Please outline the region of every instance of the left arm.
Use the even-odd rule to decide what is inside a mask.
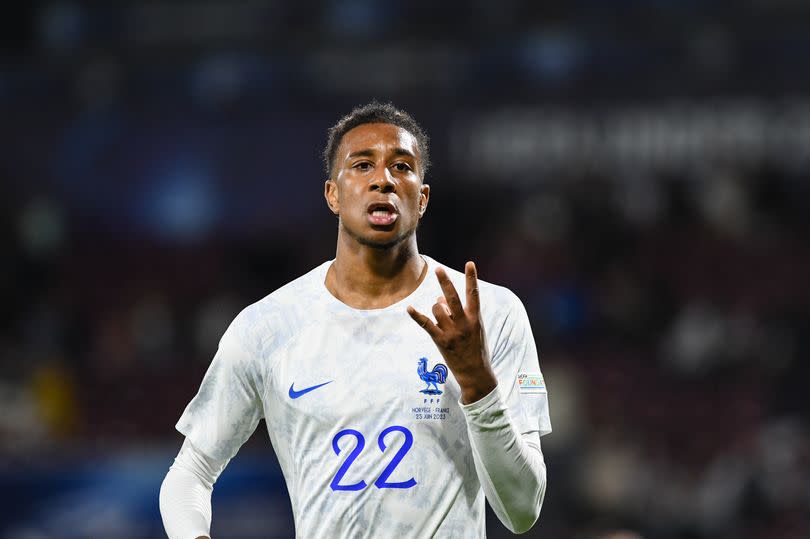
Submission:
[[[436,273],[444,294],[432,308],[436,323],[412,307],[408,307],[409,314],[433,339],[461,387],[461,406],[466,418],[476,471],[488,501],[503,524],[514,533],[523,533],[533,526],[539,515],[546,488],[546,469],[540,446],[539,433],[535,430],[520,434],[501,396],[496,376],[491,364],[481,317],[476,269],[471,261],[465,266],[467,303],[466,308],[462,304],[456,291],[443,269],[439,268]]]
[[[537,431],[519,434],[497,389],[477,402],[462,406],[466,419],[476,471],[487,499],[501,522],[513,533],[524,533],[532,527],[539,516],[546,488],[546,469],[540,443],[540,436]]]

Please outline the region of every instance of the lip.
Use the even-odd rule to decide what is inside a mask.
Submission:
[[[373,226],[387,227],[393,225],[396,220],[397,220],[399,213],[396,207],[393,203],[385,201],[371,202],[367,207],[368,222]],[[387,215],[373,215],[373,211],[382,210],[387,211]]]
[[[386,201],[379,201],[368,204],[367,209],[367,213],[371,214],[374,210],[384,210],[390,213],[395,214],[399,214],[397,207],[393,203]]]

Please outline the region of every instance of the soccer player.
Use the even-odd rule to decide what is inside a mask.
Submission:
[[[325,202],[339,220],[335,260],[327,261],[242,311],[226,331],[199,390],[176,425],[186,438],[162,485],[159,505],[169,538],[190,539],[210,536],[212,484],[264,417],[290,496],[298,538],[370,538],[485,537],[484,497],[503,524],[516,533],[526,532],[538,519],[546,487],[546,471],[539,437],[551,431],[547,395],[527,314],[519,299],[508,289],[478,280],[472,261],[461,274],[418,252],[416,229],[428,206],[430,188],[424,181],[429,162],[427,137],[410,115],[387,104],[372,103],[354,110],[332,127],[324,154],[328,176],[325,185]]]

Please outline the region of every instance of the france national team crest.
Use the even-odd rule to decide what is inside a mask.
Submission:
[[[421,380],[426,383],[426,387],[419,392],[429,395],[439,395],[443,393],[439,388],[437,384],[445,384],[448,373],[447,367],[443,364],[439,363],[435,365],[431,371],[427,371],[427,358],[423,357],[418,360],[418,366],[417,373]]]
[[[420,398],[420,402],[415,406],[409,406],[414,419],[418,421],[442,421],[447,419],[451,412],[449,406],[442,406],[441,400],[443,392],[438,386],[440,384],[445,384],[448,376],[448,369],[446,365],[438,363],[433,366],[432,370],[428,370],[428,359],[423,357],[418,360],[417,373],[420,379],[426,384],[425,388],[419,391],[425,396]]]

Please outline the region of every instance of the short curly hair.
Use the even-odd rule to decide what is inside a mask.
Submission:
[[[331,179],[333,171],[335,156],[344,135],[352,129],[363,124],[376,123],[387,123],[403,128],[416,138],[421,159],[421,176],[423,180],[430,164],[428,142],[428,137],[416,121],[405,111],[397,108],[391,103],[381,103],[375,100],[367,104],[354,108],[350,113],[342,118],[332,127],[328,131],[328,140],[323,153],[323,157],[326,173]]]

